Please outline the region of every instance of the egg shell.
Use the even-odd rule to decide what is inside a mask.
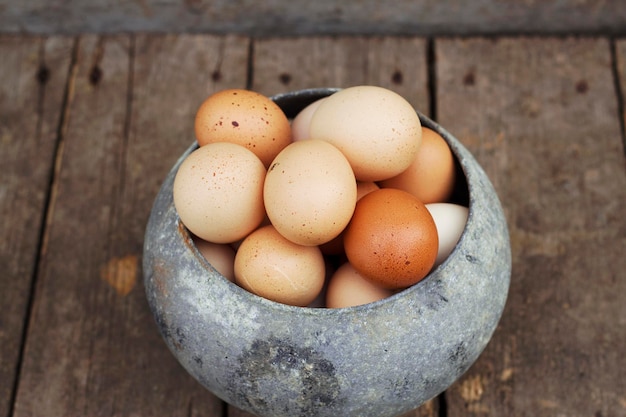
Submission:
[[[347,258],[356,270],[367,279],[378,285],[391,289],[405,288],[418,282],[426,276],[434,264],[438,248],[438,238],[436,226],[431,215],[423,203],[409,193],[398,189],[384,188],[369,193],[359,200],[352,219],[344,235],[344,246]]]
[[[322,255],[318,247],[298,245],[284,238],[271,224],[257,229],[243,240],[237,252],[234,265],[235,281],[238,285],[255,294],[273,301],[296,306],[306,306],[313,302],[323,288],[325,277],[326,266]]]
[[[321,103],[325,99],[320,99],[315,101],[308,105],[296,115],[291,124],[292,132],[292,140],[294,141],[310,139],[310,123],[313,115]]]
[[[396,176],[380,182],[381,187],[386,187],[402,189],[414,195],[425,204],[433,203],[446,202],[454,190],[456,174],[454,157],[448,145],[441,135],[431,129],[422,127],[422,142],[415,158],[408,168]]]
[[[392,177],[405,170],[414,159],[420,146],[422,130],[419,117],[409,102],[398,94],[385,88],[374,86],[356,86],[341,90],[324,99],[312,116],[310,124],[310,138],[325,140],[339,148],[346,156],[350,163],[358,180],[363,181],[377,181]]]
[[[312,308],[326,308],[326,292],[330,278],[335,273],[336,269],[336,263],[324,257],[326,269],[325,272],[325,278],[323,286],[321,290],[317,296],[307,307]]]
[[[194,236],[193,239],[195,245],[198,250],[211,266],[216,269],[219,273],[233,283],[235,281],[234,272],[234,265],[235,251],[231,245],[225,244],[220,244],[209,242]]]
[[[341,308],[361,305],[380,300],[393,295],[393,291],[381,287],[364,278],[354,268],[350,263],[344,263],[332,276],[329,281],[326,296],[326,308]]]
[[[293,242],[304,245],[318,245],[328,242],[340,234],[349,222],[355,208],[357,192],[356,180],[349,163],[343,154],[334,146],[324,141],[310,139],[292,143],[277,155],[266,175],[264,187],[264,201],[267,214],[271,222],[282,235]]]
[[[361,199],[363,197],[371,192],[379,189],[380,187],[374,182],[369,182],[357,181],[357,201]]]
[[[441,264],[446,260],[453,250],[458,242],[465,228],[469,213],[469,209],[462,205],[447,203],[432,203],[426,205],[437,227],[439,244],[438,254],[435,263],[435,267]]]
[[[291,127],[288,119],[280,107],[267,97],[256,92],[242,89],[226,89],[213,94],[202,103],[197,111],[194,123],[195,134],[199,145],[203,146],[209,143],[222,142],[229,142],[241,145],[255,153],[267,168],[276,155],[291,142]]]
[[[260,225],[265,215],[263,203],[263,188],[266,171],[264,166],[257,156],[243,146],[226,142],[219,142],[200,147],[187,156],[177,171],[173,186],[173,197],[176,210],[183,224],[194,234],[202,239],[216,243],[231,243],[241,239]]]

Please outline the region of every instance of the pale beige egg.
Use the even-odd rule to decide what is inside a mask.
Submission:
[[[362,276],[354,268],[350,263],[344,263],[332,276],[329,281],[326,296],[326,308],[340,308],[361,305],[380,300],[393,295],[394,292],[376,285]]]
[[[282,235],[293,242],[304,245],[319,245],[328,242],[340,234],[349,222],[355,208],[357,196],[356,179],[348,161],[337,148],[325,141],[311,139],[294,142],[286,147],[273,161],[266,175],[264,187],[264,203],[269,220]]]
[[[313,114],[310,124],[310,137],[327,141],[341,150],[351,165],[358,181],[377,181],[392,177],[405,170],[414,159],[421,143],[422,132],[420,119],[412,105],[400,95],[385,88],[374,86],[356,86],[341,90],[325,98]]]
[[[233,283],[235,279],[234,274],[234,265],[235,251],[231,245],[212,243],[194,236],[193,239],[195,245],[198,250],[211,266],[227,279]]]
[[[183,224],[194,234],[202,239],[216,243],[231,243],[241,239],[260,225],[265,215],[263,203],[263,188],[266,171],[264,165],[256,155],[243,146],[227,142],[216,142],[196,149],[181,163],[173,184],[173,199],[176,210]]]
[[[321,103],[325,99],[323,98],[318,100],[317,100],[307,106],[296,115],[291,124],[293,141],[303,140],[311,138],[310,133],[310,123],[313,115]]]
[[[269,225],[256,230],[244,239],[239,248],[235,257],[234,270],[236,283],[250,292],[273,301],[296,306],[307,306],[316,299],[324,285],[326,268],[324,259],[318,247],[314,246],[305,246],[294,243],[283,237],[273,226]]]

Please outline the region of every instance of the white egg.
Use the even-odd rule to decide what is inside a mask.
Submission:
[[[468,207],[450,203],[432,203],[426,205],[434,221],[437,228],[439,240],[439,248],[437,257],[435,263],[435,267],[443,263],[453,250],[462,234],[468,219]]]

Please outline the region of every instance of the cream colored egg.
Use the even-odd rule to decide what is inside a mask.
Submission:
[[[192,152],[181,164],[175,178],[173,186],[173,197],[175,207],[183,224],[194,234],[202,239],[216,243],[231,243],[243,238],[261,223],[265,214],[263,204],[263,187],[266,171],[264,165],[256,155],[243,146],[226,142],[216,142],[201,147]]]
[[[294,142],[281,151],[272,163],[267,173],[264,186],[264,201],[267,214],[271,222],[282,235],[293,242],[303,245],[319,245],[327,242],[339,235],[349,222],[355,208],[357,196],[356,180],[349,163],[343,154],[335,147],[327,142],[314,139]]]
[[[339,91],[325,98],[313,115],[310,124],[310,134],[312,138],[328,141],[342,151],[349,161],[358,180],[363,181],[377,181],[392,177],[405,170],[415,158],[421,142],[422,131],[419,116],[408,101],[393,91],[378,86],[356,86]]]
[[[361,305],[380,300],[393,295],[393,291],[378,286],[365,279],[354,269],[350,263],[344,263],[332,276],[329,282],[326,294],[326,308],[340,308]]]
[[[313,102],[300,111],[293,120],[291,125],[292,131],[292,136],[294,141],[309,139],[310,137],[310,124],[312,117],[314,113],[321,103],[325,98],[323,98]]]
[[[435,267],[444,262],[453,250],[461,236],[465,228],[467,221],[469,212],[467,207],[450,203],[433,203],[425,205],[430,213],[435,223],[439,239],[439,248],[435,263]]]
[[[234,269],[237,284],[255,294],[273,301],[296,306],[306,306],[313,302],[323,288],[326,269],[324,259],[318,247],[314,246],[302,246],[285,239],[273,226],[269,225],[256,230],[244,239],[239,248],[235,257]]]

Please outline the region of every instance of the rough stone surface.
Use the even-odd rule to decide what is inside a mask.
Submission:
[[[487,345],[498,323],[507,298],[511,271],[511,255],[507,226],[500,203],[489,179],[468,151],[451,134],[420,114],[423,124],[440,132],[451,146],[467,182],[457,198],[468,201],[470,209],[467,226],[456,248],[449,258],[420,283],[389,298],[367,305],[342,309],[324,309],[293,307],[262,299],[229,282],[212,268],[197,251],[176,213],[172,201],[172,183],[177,168],[186,155],[194,149],[193,144],[168,175],[156,200],[147,226],[144,250],[144,269],[147,297],[164,340],[178,360],[201,384],[221,398],[244,410],[266,417],[297,416],[350,416],[373,417],[396,416],[413,409],[443,391],[468,369]],[[274,99],[292,116],[308,102],[335,91],[322,89],[285,94]]]

